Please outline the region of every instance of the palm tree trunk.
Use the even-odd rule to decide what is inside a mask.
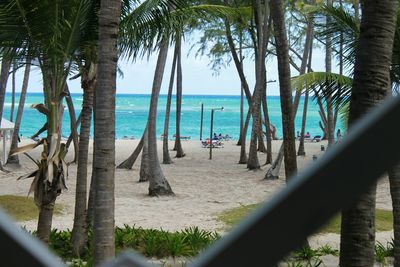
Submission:
[[[390,191],[392,200],[393,212],[393,219],[394,241],[394,267],[400,267],[400,164],[398,164],[393,167],[388,171],[390,186]]]
[[[148,148],[148,133],[147,126],[144,134],[142,152],[141,161],[139,182],[144,182],[148,181],[150,177],[150,173],[149,168],[150,168]]]
[[[177,59],[177,83],[176,104],[176,131],[175,142],[176,158],[180,158],[185,156],[185,154],[182,147],[180,135],[181,114],[182,100],[182,74],[181,53],[181,37],[178,33],[177,41],[176,39],[177,52],[178,50]]]
[[[95,197],[94,214],[93,237],[94,250],[93,257],[93,262],[95,266],[115,257],[115,228],[114,214],[115,200],[114,194],[115,182],[115,101],[117,58],[117,48],[118,26],[121,8],[121,2],[116,0],[112,1],[108,0],[101,0],[101,6],[99,16],[99,61],[97,79],[95,111],[95,131],[94,135],[96,152],[94,165],[95,181]]]
[[[297,155],[301,156],[305,156],[306,154],[304,144],[304,139],[306,123],[309,97],[309,89],[306,89],[303,110],[303,112],[301,130],[299,146],[298,150]],[[314,31],[312,22],[313,22],[311,17],[309,17],[308,20],[308,26],[306,41],[305,49],[308,49],[309,53],[307,55],[308,57],[308,72],[312,71],[311,70],[312,54],[313,44],[313,40]],[[307,45],[307,38],[309,35],[309,42]],[[303,58],[306,54],[305,52],[303,56]]]
[[[290,78],[290,68],[288,51],[289,51],[286,33],[285,18],[283,5],[282,1],[270,0],[271,14],[273,17],[278,63],[278,68],[280,88],[281,105],[283,132],[284,158],[286,179],[288,179],[297,172],[297,167],[295,143],[294,118],[294,109],[292,103],[292,96]]]
[[[142,136],[137,146],[133,152],[127,159],[117,166],[118,169],[132,169],[133,166],[140,153],[142,150],[144,142],[145,134],[146,136],[146,130],[145,132]]]
[[[174,77],[176,69],[176,66],[178,54],[178,50],[179,46],[175,45],[175,49],[173,59],[171,71],[170,80],[168,90],[165,119],[164,123],[163,140],[163,164],[171,164],[172,162],[169,152],[168,146],[169,124],[170,114],[171,104],[172,94],[174,82]]]
[[[70,94],[68,86],[66,86],[65,90],[66,90],[68,94],[66,97],[66,101],[68,108],[70,119],[70,126],[73,144],[74,144],[74,158],[72,162],[74,162],[75,163],[79,153],[79,144],[77,128],[77,124],[76,120],[75,109],[73,103],[72,98]]]
[[[31,64],[30,65],[31,60],[29,58],[26,63],[22,87],[21,90],[18,108],[17,110],[17,114],[14,126],[14,129],[11,142],[10,151],[11,151],[15,150],[18,146],[19,132],[21,124],[24,107],[25,103],[26,95],[28,84],[30,72]],[[7,163],[10,164],[19,164],[19,159],[18,155],[11,155],[11,152],[8,157]]]
[[[90,129],[92,117],[93,105],[93,95],[94,95],[96,76],[90,77],[87,73],[83,73],[82,78],[82,85],[84,90],[81,117],[81,122],[79,142],[79,149],[77,169],[75,204],[74,222],[72,232],[72,240],[73,250],[76,256],[80,256],[83,252],[87,241],[87,224],[86,220],[87,214],[87,172],[89,148],[90,133]],[[91,63],[89,68],[94,68],[93,71],[89,71],[89,73],[96,73],[96,69],[97,67],[95,63]]]
[[[243,117],[244,113],[244,95],[242,86],[240,92],[241,90],[240,107],[240,134],[239,139],[237,143],[238,146],[240,146],[242,141],[242,134],[241,134],[243,130],[244,126],[244,121]]]
[[[95,146],[96,141],[97,140],[93,139],[93,146],[92,167],[92,172],[91,176],[89,193],[88,204],[86,221],[88,228],[93,228],[94,215],[95,195],[96,192],[95,187],[95,177],[94,166],[96,166],[95,159],[96,161],[95,155],[96,157],[96,144]],[[93,97],[93,110],[92,114],[93,118],[93,121],[96,121],[96,89],[95,89]],[[96,126],[94,123],[93,128],[93,132],[95,132]]]
[[[247,159],[248,161],[246,150],[246,138],[248,127],[249,126],[251,113],[250,108],[249,109],[246,117],[245,124],[241,132],[241,141],[240,158],[238,163],[241,164],[247,164]]]
[[[271,167],[267,172],[264,178],[264,179],[271,180],[277,179],[279,178],[279,174],[282,163],[284,156],[284,147],[283,145],[281,146],[275,161],[272,163]]]
[[[366,115],[371,108],[381,103],[386,96],[390,86],[390,68],[392,56],[393,41],[396,25],[398,1],[388,0],[381,0],[379,1],[367,1],[364,3],[363,14],[360,30],[359,42],[356,54],[352,92],[350,101],[349,124],[350,127],[360,118]],[[375,226],[374,226],[376,182],[367,193],[360,197],[356,204],[342,212],[340,255],[340,266],[374,266]]]
[[[69,149],[69,147],[72,142],[74,138],[74,134],[72,130],[67,140],[66,145],[67,149]],[[74,128],[78,128],[81,122],[81,112],[78,116],[74,125],[75,125]]]
[[[0,121],[2,120],[3,114],[4,105],[7,83],[9,76],[9,71],[11,63],[9,59],[3,58],[1,65],[0,82]],[[1,171],[5,171],[3,167],[3,163],[1,161],[0,164],[0,169]]]
[[[261,127],[261,105],[262,91],[266,82],[265,71],[265,64],[266,46],[268,42],[268,35],[269,27],[267,9],[266,5],[262,5],[260,0],[256,0],[254,8],[255,20],[257,31],[258,38],[256,48],[257,46],[256,61],[256,80],[255,91],[253,97],[253,101],[251,107],[253,119],[251,136],[249,154],[247,164],[247,168],[251,170],[260,168],[257,152],[257,141]]]
[[[354,5],[355,17],[357,21],[360,21],[360,15],[359,11],[360,9],[360,5],[359,0],[354,0],[353,7]]]
[[[52,222],[54,207],[55,202],[50,202],[50,203],[43,205],[40,206],[39,213],[37,229],[37,237],[46,244],[48,244],[50,235]]]
[[[334,125],[335,125],[334,121],[333,106],[331,97],[326,97],[327,109],[327,127],[328,147],[333,145],[335,143],[334,130]],[[325,59],[326,71],[327,73],[331,73],[332,67],[332,34],[327,33],[326,38],[326,55]],[[332,20],[330,16],[326,16],[326,28],[330,27],[331,20]],[[328,6],[332,6],[333,2],[333,0],[327,0],[327,4]]]
[[[269,118],[267,101],[266,90],[267,92],[266,87],[263,91],[262,105],[263,109],[265,123],[266,131],[266,139],[267,143],[266,154],[266,163],[264,164],[268,164],[272,163],[272,143],[271,126]]]
[[[11,66],[10,60],[3,58],[1,65],[0,82],[0,120],[3,116],[3,113],[5,97],[6,89],[9,76],[10,64]]]
[[[170,195],[174,194],[169,184],[162,171],[159,161],[157,151],[156,124],[157,110],[157,106],[159,94],[161,87],[162,80],[168,51],[168,40],[163,40],[161,44],[159,55],[157,62],[153,83],[149,114],[148,127],[148,143],[149,165],[149,196]],[[178,57],[178,67],[179,65],[179,55]],[[179,74],[179,66],[178,68],[178,76]]]
[[[240,133],[241,133],[242,133],[244,125],[243,114],[244,116],[244,89],[242,85],[242,83],[240,89],[241,94],[240,101]],[[243,69],[243,57],[242,53],[243,49],[243,34],[241,30],[239,30],[239,53],[241,69]],[[241,145],[242,139],[241,141],[242,135],[242,134],[240,134],[239,137],[239,139],[237,143],[238,146]]]
[[[10,116],[10,121],[12,122],[14,121],[14,117],[15,101],[15,75],[16,69],[15,64],[13,64],[12,79],[12,97],[11,101]]]

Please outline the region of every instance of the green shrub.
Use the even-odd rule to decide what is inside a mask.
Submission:
[[[124,227],[116,227],[115,232],[115,236],[116,254],[126,249],[133,249],[141,253],[147,257],[163,258],[170,257],[191,257],[196,255],[207,247],[221,237],[218,233],[201,230],[196,227],[187,228],[179,232],[170,232],[162,230],[152,229],[144,229],[139,227],[124,225]],[[88,242],[85,253],[78,259],[74,257],[71,239],[71,230],[62,230],[53,229],[50,236],[49,243],[49,248],[53,251],[72,267],[92,266],[92,247],[93,233],[91,228],[88,232]],[[36,232],[28,232],[36,236]]]

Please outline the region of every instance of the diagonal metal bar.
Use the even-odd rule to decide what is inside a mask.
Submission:
[[[19,266],[42,267],[59,267],[64,266],[41,242],[34,238],[29,234],[18,228],[6,214],[2,211],[0,211],[0,246],[2,266],[19,267]]]
[[[400,158],[400,126],[398,122],[400,117],[400,96],[388,100],[353,127],[351,133],[343,140],[341,144],[331,149],[311,167],[292,179],[286,188],[281,191],[269,202],[265,204],[254,213],[234,231],[219,241],[190,266],[195,267],[248,266],[274,266],[291,251],[301,246],[309,235],[319,228],[341,209],[350,205],[376,180],[390,167],[397,163]]]

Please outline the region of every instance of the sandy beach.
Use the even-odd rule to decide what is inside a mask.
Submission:
[[[258,203],[271,198],[279,190],[285,186],[284,167],[281,168],[280,179],[272,181],[262,179],[270,165],[263,165],[259,171],[248,171],[245,165],[237,164],[240,148],[235,141],[226,141],[223,148],[213,149],[213,160],[208,160],[209,150],[201,147],[200,141],[183,141],[183,146],[186,156],[180,159],[173,158],[174,164],[161,166],[176,196],[172,197],[148,197],[148,183],[138,183],[140,162],[140,156],[132,170],[116,170],[116,187],[115,194],[116,204],[115,219],[116,225],[121,226],[125,224],[140,226],[144,228],[160,228],[171,231],[180,230],[186,227],[197,226],[201,229],[223,232],[224,225],[216,219],[216,215],[228,209],[244,205]],[[12,173],[0,173],[0,195],[17,195],[26,196],[31,180],[17,181],[17,177],[36,167],[25,155],[20,156],[21,167],[6,166]],[[53,221],[53,227],[60,229],[72,229],[74,208],[74,199],[76,176],[76,164],[70,164],[69,170],[68,184],[69,190],[63,192],[56,201],[63,206],[62,213],[54,216]],[[324,141],[318,143],[306,142],[306,157],[298,157],[299,172],[309,164],[313,164],[312,155],[322,156],[321,145],[327,145]],[[387,178],[382,178],[379,183],[377,197],[377,208],[390,210],[392,208]],[[116,165],[126,159],[136,146],[139,140],[116,140]],[[328,244],[336,249],[339,245],[339,234],[325,234],[311,237],[310,242],[313,247],[317,247]],[[391,238],[393,232],[382,232],[377,234],[377,239],[384,244]],[[36,228],[36,220],[18,223],[32,230]],[[275,158],[282,141],[273,141],[273,150]],[[29,153],[35,158],[39,155],[40,147]],[[265,155],[260,153],[259,158],[261,164],[265,163]],[[158,146],[160,153],[162,144],[159,140]],[[23,144],[33,142],[29,140],[23,140]],[[68,159],[72,160],[72,153],[68,153]],[[92,164],[92,152],[88,163]],[[171,156],[174,157],[175,152],[171,150]],[[173,141],[168,145],[173,148]]]

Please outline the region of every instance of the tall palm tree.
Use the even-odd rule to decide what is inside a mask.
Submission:
[[[39,213],[37,233],[39,238],[47,242],[50,234],[54,205],[57,197],[66,186],[65,181],[67,174],[67,165],[65,161],[66,150],[65,144],[61,143],[61,125],[63,113],[63,101],[65,93],[66,80],[73,64],[73,58],[79,45],[80,36],[79,31],[84,29],[87,25],[87,14],[91,7],[91,1],[87,0],[80,1],[76,0],[65,2],[56,1],[46,2],[35,0],[21,2],[12,0],[0,2],[0,47],[8,48],[7,56],[22,59],[27,58],[28,54],[38,62],[42,72],[44,96],[44,104],[38,104],[34,107],[46,117],[47,121],[46,126],[47,136],[38,143],[16,149],[13,153],[22,153],[43,143],[43,152],[40,160],[36,161],[38,169],[21,178],[35,177],[29,191],[34,193],[34,200],[39,209]]]
[[[117,41],[121,8],[121,1],[117,0],[112,1],[106,0],[102,0],[100,5],[99,22],[99,60],[98,64],[95,105],[95,126],[94,130],[95,146],[95,151],[100,153],[95,154],[94,168],[95,178],[95,197],[93,231],[93,242],[94,246],[93,259],[94,265],[98,265],[106,260],[115,257],[114,230],[114,191],[115,183],[114,179],[115,171],[115,98],[116,82],[117,60]]]
[[[15,87],[16,87],[15,83],[16,81],[15,77],[17,69],[16,66],[16,62],[13,62],[12,65],[12,90],[11,95],[12,93],[11,99],[12,97],[11,101],[10,116],[10,121],[12,122],[14,121],[14,117],[15,101]]]
[[[287,179],[288,179],[297,172],[297,167],[295,143],[294,122],[290,76],[289,56],[288,55],[289,50],[286,33],[284,9],[282,1],[274,0],[270,1],[271,13],[273,20],[276,44],[278,63],[278,67],[280,87],[281,109],[282,114],[283,136],[284,152],[285,172]]]
[[[259,136],[261,129],[261,100],[264,87],[266,83],[265,68],[266,46],[268,42],[269,16],[267,2],[258,0],[254,2],[254,18],[257,31],[257,38],[254,45],[256,48],[256,84],[251,105],[252,115],[252,120],[253,118],[249,153],[249,157],[247,163],[247,168],[252,170],[260,168],[257,152],[257,141],[260,137]]]
[[[164,124],[163,139],[163,164],[171,164],[172,162],[169,152],[168,145],[169,125],[170,113],[171,105],[172,93],[174,82],[174,77],[176,69],[176,65],[178,53],[178,47],[176,43],[173,58],[172,66],[171,70],[170,81],[168,89],[165,118]]]
[[[186,156],[183,150],[180,135],[181,116],[182,100],[182,66],[181,55],[182,51],[181,44],[181,35],[178,33],[176,37],[177,55],[177,83],[176,104],[176,126],[175,141],[175,145],[174,150],[176,150],[176,157],[179,158]]]
[[[13,151],[18,148],[19,131],[20,129],[22,118],[25,102],[29,79],[31,66],[31,60],[27,59],[23,80],[20,96],[16,119],[15,121],[13,134],[11,140],[10,151]],[[9,153],[7,163],[10,164],[19,164],[19,159],[18,155],[11,155],[11,153]]]
[[[371,108],[379,104],[385,97],[391,85],[390,76],[390,67],[392,59],[393,43],[396,25],[398,1],[383,0],[385,1],[364,1],[363,12],[360,29],[359,43],[356,54],[353,85],[350,103],[349,124],[350,126],[361,117],[368,113]],[[342,211],[341,237],[340,252],[340,266],[373,266],[374,260],[375,224],[374,226],[375,205],[376,183],[370,187],[369,191],[360,197],[355,205],[348,209]],[[386,31],[380,31],[383,27]]]
[[[152,93],[150,102],[150,106],[148,124],[148,150],[149,192],[149,196],[170,195],[174,194],[167,180],[164,175],[159,162],[158,158],[157,149],[156,126],[157,106],[159,94],[161,87],[165,64],[166,63],[168,48],[168,39],[163,39],[160,45],[160,49],[155,71],[152,89]]]
[[[95,76],[97,71],[97,63],[88,61],[89,66],[85,66],[83,69],[82,78],[82,86],[84,91],[81,115],[81,122],[79,140],[79,148],[77,170],[75,204],[74,223],[72,231],[72,240],[74,251],[77,255],[81,255],[87,240],[87,223],[86,219],[87,215],[87,172],[88,162],[89,146],[90,132],[92,117],[94,96],[94,92],[96,84]]]

